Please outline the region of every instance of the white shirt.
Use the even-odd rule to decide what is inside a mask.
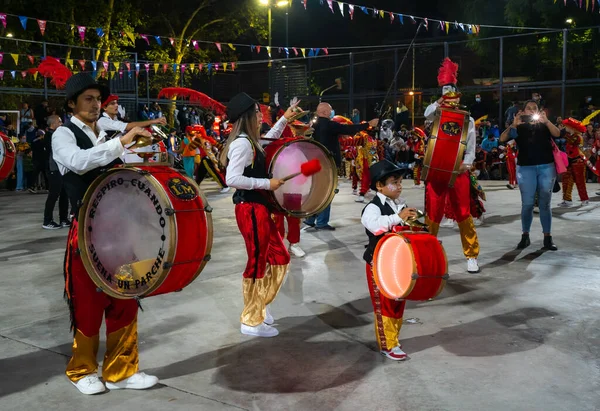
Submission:
[[[475,159],[476,147],[476,135],[474,118],[470,117],[467,139],[467,145],[464,156],[463,164],[468,165],[472,165]],[[436,101],[427,107],[424,114],[425,118],[433,121],[435,117],[435,113],[439,105]]]
[[[97,124],[102,130],[119,131],[123,134],[125,131],[128,124],[119,120],[113,120],[107,113],[103,113],[99,119],[98,118]]]
[[[366,206],[360,221],[364,227],[372,233],[377,236],[387,232],[390,232],[394,226],[404,224],[404,221],[399,217],[398,213],[403,209],[407,207],[404,201],[400,198],[395,201],[378,192],[376,195],[384,205],[387,204],[391,206],[395,213],[392,215],[382,215],[379,207],[372,203]]]
[[[72,171],[78,174],[83,174],[98,167],[104,166],[118,158],[123,154],[124,149],[119,138],[114,138],[107,142],[105,141],[106,133],[101,129],[97,137],[93,130],[73,115],[70,120],[73,124],[81,129],[88,136],[94,147],[89,149],[84,150],[78,147],[76,142],[76,138],[73,132],[65,126],[57,128],[52,137],[52,148],[53,158],[57,164],[61,175],[65,175],[68,171]]]
[[[227,156],[229,160],[226,171],[226,184],[230,187],[245,190],[252,190],[256,189],[269,190],[271,185],[268,178],[255,178],[247,177],[243,175],[244,170],[247,166],[251,165],[254,157],[254,152],[252,144],[247,138],[237,138],[230,144]],[[287,124],[287,119],[282,116],[264,137],[270,139],[279,138],[283,132]]]

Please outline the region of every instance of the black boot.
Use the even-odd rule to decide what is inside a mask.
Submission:
[[[543,249],[546,250],[555,251],[558,249],[556,245],[554,244],[552,240],[552,236],[544,236],[544,244]]]
[[[530,240],[529,235],[524,233],[522,236],[521,241],[518,243],[517,248],[518,249],[523,249],[527,247],[531,244]]]

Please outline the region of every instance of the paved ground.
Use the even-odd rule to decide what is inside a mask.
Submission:
[[[497,182],[485,184],[488,194],[486,225],[479,228],[482,274],[466,275],[457,229],[442,229],[441,233],[451,264],[451,280],[437,301],[409,305],[405,317],[416,319],[416,323],[405,324],[400,338],[411,360],[398,364],[385,359],[376,352],[370,303],[361,258],[366,237],[359,221],[361,205],[356,204],[345,181],[334,203],[331,223],[339,228],[334,232],[303,232],[301,245],[309,254],[303,259],[294,259],[289,277],[273,307],[281,335],[273,339],[254,339],[239,334],[239,316],[242,304],[240,275],[245,264],[245,251],[235,223],[230,195],[218,194],[213,184],[203,185],[214,208],[215,239],[212,259],[199,279],[182,292],[147,299],[140,314],[139,333],[142,369],[161,378],[161,385],[146,392],[116,391],[93,397],[80,395],[63,374],[71,347],[67,309],[62,299],[62,261],[67,230],[48,231],[41,229],[44,195],[0,193],[0,410],[7,410],[274,410],[566,410],[573,411],[600,410],[600,354],[599,197],[585,208],[554,210],[554,238],[560,250],[542,253],[539,219],[534,222],[531,247],[520,253],[513,250],[520,237],[519,191],[509,191]],[[421,205],[423,192],[407,182],[404,193],[410,204]],[[590,194],[598,190],[598,185],[589,185]]]

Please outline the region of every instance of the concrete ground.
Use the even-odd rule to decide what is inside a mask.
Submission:
[[[600,202],[593,195],[591,204],[585,208],[554,209],[553,235],[559,252],[541,252],[541,229],[537,217],[532,230],[532,246],[522,252],[514,251],[520,236],[520,191],[509,191],[501,182],[483,182],[488,194],[486,223],[479,228],[481,274],[467,275],[457,229],[443,228],[440,233],[450,260],[450,282],[436,301],[408,304],[400,340],[411,359],[400,364],[386,359],[376,351],[372,311],[361,257],[367,240],[359,220],[362,205],[355,203],[348,183],[343,181],[334,202],[331,221],[338,229],[334,232],[303,231],[301,244],[308,256],[292,260],[290,274],[272,308],[280,335],[272,339],[250,338],[239,334],[239,317],[242,306],[241,277],[247,256],[233,217],[231,194],[219,194],[213,182],[202,185],[214,209],[214,256],[199,278],[182,292],[146,299],[139,315],[139,344],[142,370],[159,376],[162,384],[146,392],[116,391],[92,397],[81,395],[68,381],[63,373],[70,353],[71,338],[67,308],[63,300],[62,264],[67,229],[49,231],[41,229],[44,195],[0,192],[0,410],[386,410],[558,410],[581,411],[600,410],[600,254]],[[423,191],[405,182],[404,196],[411,205],[422,206]],[[589,184],[591,195],[600,187]]]

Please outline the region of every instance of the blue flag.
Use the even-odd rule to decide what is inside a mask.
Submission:
[[[162,42],[160,36],[155,36],[155,41],[156,39],[157,44],[162,46]]]
[[[103,37],[105,33],[104,34],[103,28],[99,27],[100,28],[96,28],[96,32],[98,37]]]
[[[401,24],[404,24],[403,20],[403,16],[402,14],[398,14],[398,17]]]
[[[19,16],[20,21],[24,29],[26,30],[27,23],[28,19],[28,17],[24,16]]]

